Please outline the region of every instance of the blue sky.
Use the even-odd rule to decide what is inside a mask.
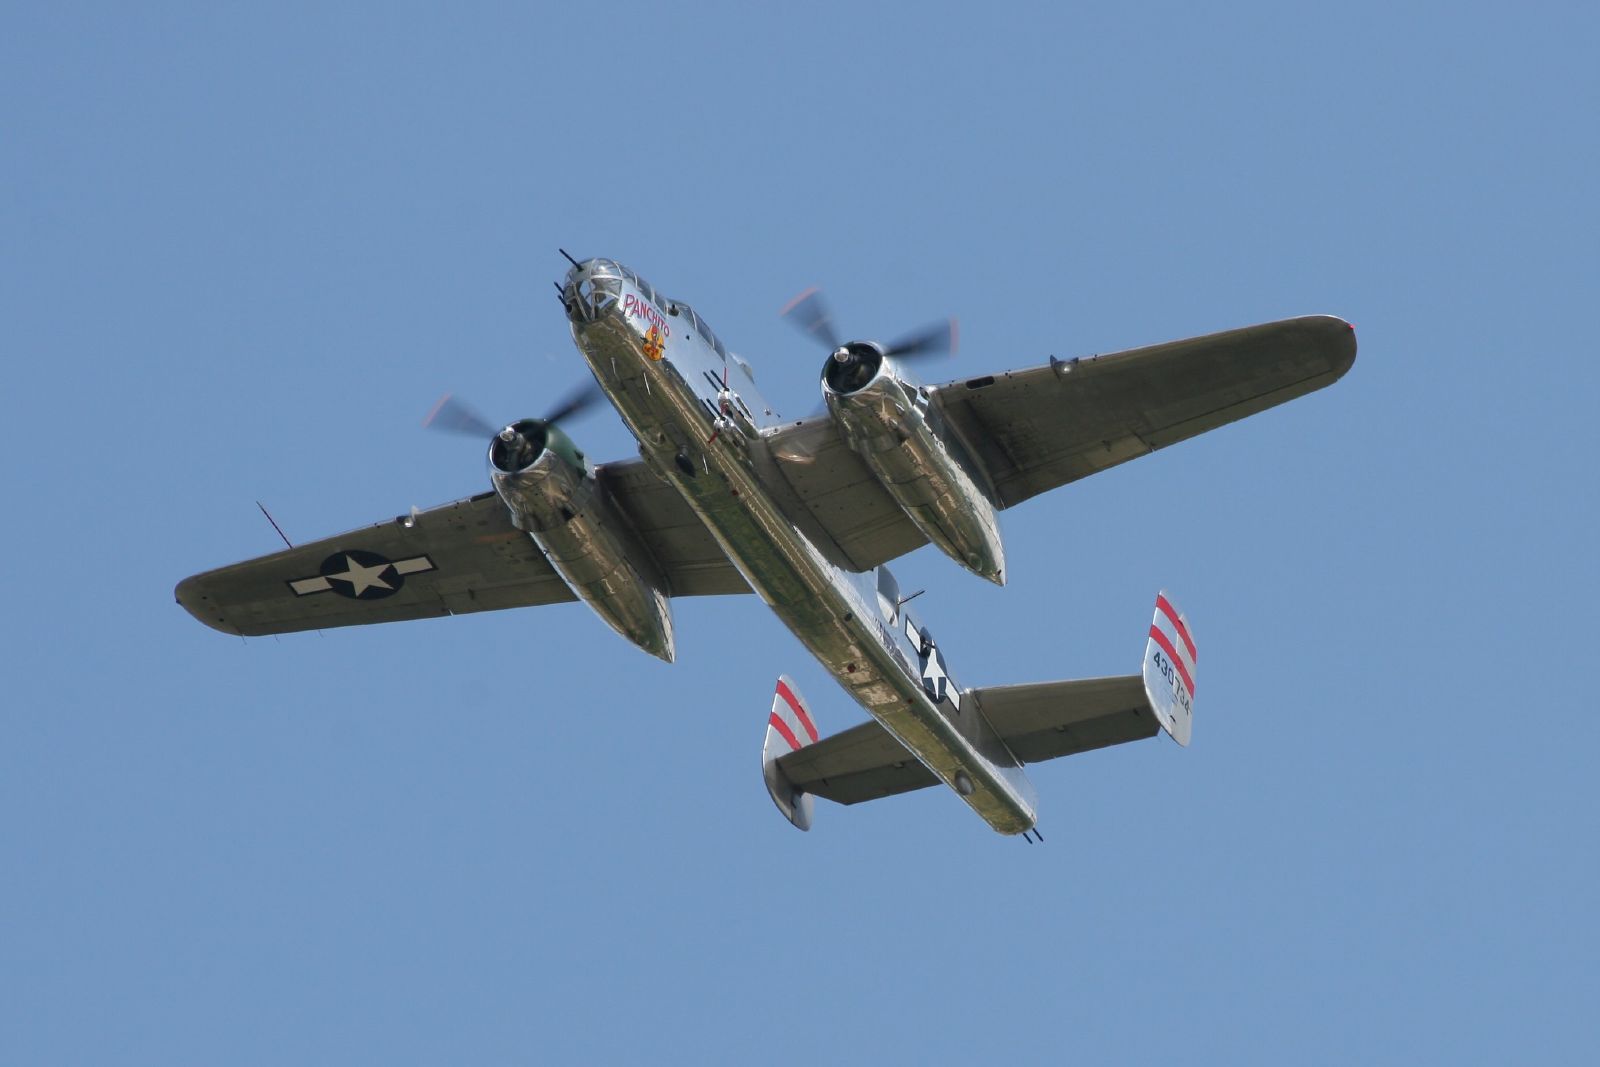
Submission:
[[[1594,1051],[1594,664],[1595,533],[1596,21],[1587,5],[1134,5],[1079,12],[1063,6],[592,6],[168,6],[10,4],[0,16],[0,265],[9,612],[0,754],[0,1062],[33,1064],[973,1061],[1588,1062]],[[791,672],[830,730],[864,717],[754,598],[677,602],[679,663],[668,667],[625,645],[578,605],[246,642],[203,629],[171,601],[178,578],[275,548],[257,498],[301,541],[487,489],[480,446],[418,429],[432,401],[452,389],[503,420],[535,413],[584,374],[551,290],[560,247],[623,260],[701,312],[786,412],[813,408],[821,355],[775,316],[802,287],[823,284],[847,334],[888,337],[948,313],[961,316],[964,347],[933,381],[1320,311],[1355,321],[1362,354],[1337,387],[1033,501],[1003,516],[1011,584],[997,590],[927,549],[895,565],[969,686],[1134,671],[1155,589],[1169,587],[1191,616],[1202,654],[1193,748],[1153,741],[1037,767],[1045,845],[995,836],[954,797],[935,790],[848,810],[821,803],[809,836],[787,827],[763,793],[757,761],[774,676]],[[633,454],[619,420],[601,410],[569,428],[591,455]]]

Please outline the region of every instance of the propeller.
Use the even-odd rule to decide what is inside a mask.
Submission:
[[[903,360],[948,353],[953,355],[959,347],[959,330],[957,318],[951,318],[932,324],[916,332],[906,335],[889,345],[884,351],[887,356]]]
[[[833,326],[831,316],[821,296],[820,287],[811,287],[794,298],[780,312],[780,317],[792,316],[792,320],[802,331],[826,344],[830,350],[839,348],[841,343]]]
[[[836,360],[842,363],[853,362],[857,354],[851,351],[858,342],[848,344],[841,341],[834,327],[832,317],[818,287],[812,287],[799,294],[782,309],[780,315],[791,319],[802,331],[827,345]],[[903,360],[955,352],[958,346],[958,321],[953,317],[909,334],[888,345],[865,341],[887,356]]]
[[[564,421],[592,407],[601,398],[602,393],[597,383],[591,380],[573,389],[545,414],[541,421],[550,424]]]
[[[597,384],[590,381],[567,393],[540,419],[523,420],[498,428],[468,403],[445,393],[422,423],[425,428],[491,439],[490,462],[498,469],[511,473],[531,465],[548,443],[550,428],[592,406],[602,394]]]
[[[422,422],[423,428],[483,438],[490,437],[498,433],[499,428],[491,423],[473,407],[450,393],[445,393]]]
[[[502,432],[502,428],[492,423],[471,405],[448,392],[441,398],[423,421],[423,426],[430,429],[482,438],[496,436]],[[592,407],[602,394],[598,385],[591,381],[571,390],[540,419],[534,421],[548,425],[566,420]]]

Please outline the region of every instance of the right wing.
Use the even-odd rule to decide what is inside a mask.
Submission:
[[[645,548],[651,553],[668,583],[672,597],[749,593],[749,586],[678,490],[662,480],[640,459],[605,464],[597,469],[597,476],[612,500],[626,513]]]
[[[176,588],[177,601],[202,622],[225,633],[252,636],[433,617],[577,600],[529,536],[512,525],[506,506],[491,492],[186,578]],[[680,495],[636,460],[602,466],[596,474],[660,566],[674,597],[748,592],[748,586]]]

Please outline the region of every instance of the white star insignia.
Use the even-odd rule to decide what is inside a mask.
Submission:
[[[347,570],[341,574],[330,574],[326,576],[330,581],[340,581],[349,583],[352,587],[352,595],[358,597],[369,588],[377,588],[392,592],[396,588],[379,576],[393,564],[386,562],[371,566],[363,566],[355,561],[352,556],[345,554]]]
[[[940,655],[936,648],[929,651],[927,660],[922,672],[922,676],[936,700],[943,698],[947,688],[948,676],[943,668]]]

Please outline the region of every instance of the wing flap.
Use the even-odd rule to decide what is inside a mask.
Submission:
[[[862,572],[918,548],[927,540],[842,437],[830,414],[782,427],[767,438],[767,450],[788,489],[807,514],[793,516],[808,536],[841,568]]]
[[[675,487],[661,480],[641,459],[609,463],[597,469],[597,477],[634,526],[645,548],[651,553],[666,578],[673,597],[749,593],[749,586]]]

